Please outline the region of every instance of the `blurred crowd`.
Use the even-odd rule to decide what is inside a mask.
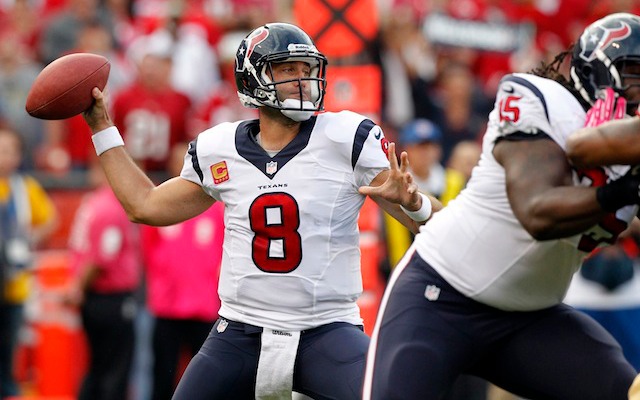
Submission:
[[[184,155],[184,145],[202,131],[221,122],[257,117],[257,111],[241,107],[236,94],[233,65],[240,40],[253,28],[269,21],[300,22],[300,5],[312,7],[312,0],[0,0],[0,127],[17,132],[23,141],[21,171],[36,177],[45,190],[90,189],[95,155],[89,132],[81,116],[59,121],[44,121],[30,117],[23,108],[33,80],[46,65],[61,56],[75,52],[89,52],[104,55],[112,62],[107,91],[114,121],[124,136],[128,151],[152,177],[160,181],[179,172],[170,162],[178,149]],[[481,140],[498,82],[505,73],[529,71],[567,49],[588,23],[617,11],[640,14],[640,3],[636,0],[388,0],[370,0],[376,6],[377,34],[356,54],[345,57],[329,57],[329,71],[333,65],[373,65],[381,71],[380,108],[369,113],[382,126],[388,139],[398,143],[399,150],[411,150],[413,171],[422,189],[440,196],[445,204],[463,188],[479,156]],[[189,316],[156,310],[164,330],[156,338],[158,347],[183,328],[175,322]],[[386,266],[394,265],[405,246],[388,245]],[[150,230],[145,233],[147,242],[176,236],[172,231]],[[192,228],[195,240],[215,228]],[[170,353],[163,362],[175,365],[178,356]],[[208,327],[215,317],[214,313],[203,318]],[[222,225],[222,217],[218,214],[210,223]],[[162,376],[164,384],[176,378]],[[170,392],[171,388],[153,388],[158,391]],[[335,90],[329,80],[328,91]]]
[[[145,165],[149,172],[167,172],[164,166],[173,144],[190,140],[203,129],[223,121],[249,117],[255,114],[240,107],[235,95],[232,65],[239,40],[252,28],[266,22],[278,20],[297,23],[293,0],[7,0],[0,3],[0,120],[20,133],[26,145],[23,168],[61,176],[70,171],[86,170],[91,149],[89,136],[80,117],[62,121],[46,122],[29,117],[24,111],[25,98],[34,78],[43,67],[60,56],[73,52],[90,52],[104,55],[112,62],[108,88],[116,123],[125,134],[128,150]],[[529,70],[567,48],[587,23],[614,11],[639,12],[640,7],[635,0],[611,0],[596,2],[585,0],[448,0],[376,0],[378,34],[355,56],[330,59],[330,64],[374,64],[382,71],[381,109],[372,111],[392,139],[406,124],[417,118],[429,119],[442,129],[442,162],[446,163],[455,143],[464,140],[479,140],[487,114],[493,105],[492,97],[500,77],[507,72]],[[311,6],[312,1],[298,0],[300,4]],[[133,108],[147,112],[128,113]]]

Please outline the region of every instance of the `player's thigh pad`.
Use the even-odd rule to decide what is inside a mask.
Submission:
[[[372,367],[371,388],[372,398],[381,400],[402,399],[439,399],[449,390],[459,373],[463,371],[467,363],[481,344],[476,342],[473,335],[474,325],[473,320],[464,314],[472,302],[454,289],[416,254],[402,270],[395,271],[399,274],[393,286],[386,289],[391,291],[391,295],[384,309],[379,331],[372,341],[375,351],[375,356]],[[427,299],[427,288],[431,288],[430,294]]]
[[[610,334],[589,316],[563,304],[553,308],[531,313],[531,323],[501,343],[483,366],[484,376],[508,390],[527,398],[598,400],[626,400],[628,390],[636,374],[634,368],[625,360],[620,347]]]
[[[255,396],[255,381],[260,349],[260,339],[261,329],[247,325],[219,319],[214,326],[199,352],[191,361],[181,379],[172,400],[207,400],[214,399],[221,400],[225,399],[234,400],[253,400]],[[221,332],[218,328],[223,320],[228,324]]]
[[[361,390],[364,373],[365,359],[370,338],[358,327],[351,324],[338,322],[330,324],[302,333],[294,374],[294,390],[307,395],[316,400],[331,399],[347,400],[361,398]]]

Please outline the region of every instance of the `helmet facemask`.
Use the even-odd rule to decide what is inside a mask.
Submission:
[[[274,54],[266,56],[259,78],[263,88],[261,89],[268,100],[260,102],[264,105],[281,110],[284,115],[295,121],[303,121],[309,119],[315,112],[324,110],[324,98],[326,81],[325,77],[325,69],[326,61],[323,57],[317,56],[283,54],[285,55]],[[300,78],[273,81],[272,77],[274,76],[273,65],[287,62],[302,62],[307,64],[310,68],[309,76]],[[281,99],[278,94],[278,85],[290,83],[298,81],[298,88],[299,92],[297,98],[291,98]],[[304,87],[305,82],[309,88],[308,93]]]
[[[620,77],[622,82],[621,89],[622,93],[627,99],[627,115],[634,115],[637,113],[640,102],[640,56],[632,58],[626,59],[619,62],[617,68],[620,73]],[[633,95],[629,92],[636,93]]]

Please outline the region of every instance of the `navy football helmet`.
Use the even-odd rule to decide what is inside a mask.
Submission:
[[[640,64],[640,16],[628,13],[615,13],[594,22],[585,29],[573,51],[570,74],[574,87],[589,104],[594,104],[598,90],[609,86],[622,96],[630,86],[640,86],[640,70],[635,73],[623,73],[625,67],[631,64]],[[628,102],[627,114],[635,112],[639,102]],[[630,83],[628,79],[635,79],[634,83]]]
[[[236,54],[235,73],[237,92],[241,102],[244,106],[253,108],[266,106],[282,110],[300,111],[306,113],[323,110],[326,81],[325,76],[326,72],[327,58],[317,50],[311,38],[301,29],[294,25],[283,23],[269,23],[254,30],[247,35],[241,43]],[[298,61],[307,62],[311,68],[311,76],[299,80],[308,81],[311,88],[311,101],[281,101],[277,96],[276,85],[290,81],[273,82],[270,73],[271,63]],[[287,112],[282,112],[288,116]]]

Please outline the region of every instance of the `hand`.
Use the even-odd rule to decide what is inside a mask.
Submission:
[[[632,166],[624,176],[614,181],[612,181],[598,188],[596,194],[597,200],[604,210],[613,212],[625,206],[636,204],[640,205],[640,166]]]
[[[83,113],[83,116],[85,120],[94,134],[107,128],[114,125],[109,115],[107,102],[105,94],[96,87],[93,89],[92,94],[95,100],[92,106]]]
[[[390,202],[402,205],[406,209],[412,211],[420,209],[422,199],[418,191],[418,187],[414,182],[410,172],[408,170],[409,164],[408,155],[406,151],[401,152],[401,160],[399,166],[395,150],[395,143],[390,142],[388,151],[390,164],[390,169],[388,172],[386,181],[378,186],[363,186],[359,188],[359,193],[370,196],[376,196],[384,199]]]
[[[60,295],[60,300],[62,304],[67,307],[75,308],[79,307],[83,304],[84,300],[84,293],[82,289],[78,287],[74,286],[68,286]]]
[[[598,98],[591,109],[587,113],[585,124],[585,127],[594,127],[611,120],[625,118],[627,102],[624,97],[618,95],[614,90],[607,86],[607,88],[598,92],[597,96]]]

